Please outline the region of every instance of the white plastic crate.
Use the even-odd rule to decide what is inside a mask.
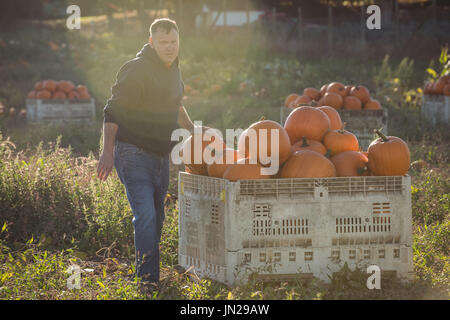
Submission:
[[[27,120],[34,122],[82,122],[82,123],[95,121],[95,103],[93,98],[86,100],[52,100],[30,99],[26,99],[27,115]]]
[[[374,129],[382,129],[382,131],[386,136],[388,133],[388,125],[387,121],[388,117],[388,112],[386,108],[382,110],[337,110],[343,123],[345,123],[345,129],[353,133],[358,139],[360,147],[364,150],[366,150],[372,141],[377,138],[374,134]],[[280,122],[283,126],[288,116],[293,109],[282,107],[280,109]]]
[[[422,101],[422,106],[421,111],[422,115],[427,119],[434,125],[441,123],[446,124],[450,124],[450,96],[436,95],[424,95]]]
[[[179,172],[179,264],[187,268],[193,267],[197,274],[230,285],[242,280],[246,281],[252,272],[257,272],[259,277],[269,279],[285,279],[314,276],[328,282],[332,273],[338,271],[346,262],[351,269],[364,268],[373,264],[379,266],[382,272],[395,272],[399,278],[409,279],[412,271],[412,232],[410,182],[410,176],[380,177],[364,177],[305,179],[276,179],[231,181]]]

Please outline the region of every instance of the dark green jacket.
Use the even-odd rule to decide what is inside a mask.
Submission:
[[[119,126],[116,139],[120,141],[131,143],[147,151],[162,155],[167,155],[178,141],[171,142],[172,131],[180,127],[177,123],[179,108],[182,102],[184,87],[179,66],[178,57],[169,68],[162,63],[156,51],[147,43],[135,58],[125,63],[120,69],[117,75],[116,81],[111,90],[112,94],[104,109],[104,122],[113,122]]]

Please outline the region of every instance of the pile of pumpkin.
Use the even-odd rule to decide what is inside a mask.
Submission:
[[[30,91],[27,96],[28,99],[57,100],[81,100],[90,99],[90,95],[86,86],[80,84],[75,86],[73,82],[68,80],[62,80],[58,81],[52,80],[45,80],[43,81],[39,81],[35,83],[34,90]]]
[[[25,119],[27,114],[26,110],[24,109],[19,110],[19,112],[17,112],[17,109],[13,107],[9,108],[8,108],[3,104],[0,101],[0,119],[7,117],[11,118],[15,118],[17,117],[20,119]]]
[[[425,82],[424,91],[423,89],[424,94],[433,95],[441,95],[450,96],[450,75],[440,76],[436,81],[432,82],[428,82],[430,81]]]
[[[338,110],[342,109],[349,110],[378,110],[382,109],[381,104],[375,99],[371,98],[369,90],[365,86],[359,85],[354,86],[350,85],[345,85],[339,82],[334,82],[323,85],[320,90],[313,88],[305,88],[302,94],[292,93],[287,96],[284,102],[284,107],[292,109],[306,105],[318,107],[323,106],[330,106]]]
[[[237,150],[228,147],[217,134],[206,138],[206,133],[197,133],[198,137],[190,136],[184,143],[181,153],[185,158],[185,170],[189,173],[223,178],[233,181],[244,179],[291,178],[310,178],[356,176],[394,176],[407,174],[410,164],[410,153],[407,145],[402,139],[392,136],[386,136],[376,129],[379,138],[373,141],[366,152],[360,151],[358,140],[355,135],[343,128],[340,116],[336,109],[329,106],[316,107],[302,106],[293,110],[288,117],[284,127],[275,121],[262,119],[243,131],[238,140]],[[203,158],[200,164],[193,164],[195,148],[201,148],[199,155],[204,153],[206,148],[213,148],[208,151],[223,159],[222,164],[216,163],[208,164]],[[277,173],[272,175],[263,175],[260,169],[271,165],[259,155],[267,155],[269,159],[276,159],[279,165]],[[278,154],[271,154],[271,130],[278,130]],[[256,148],[250,148],[249,129],[255,130],[257,139]],[[202,140],[202,134],[206,141],[194,146],[193,139]],[[260,131],[265,134],[267,139],[260,139]],[[235,160],[232,164],[227,164],[226,158]]]

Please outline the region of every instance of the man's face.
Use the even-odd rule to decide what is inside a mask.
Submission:
[[[179,49],[179,37],[178,32],[173,29],[168,33],[163,29],[157,29],[150,38],[150,44],[155,50],[162,61],[167,65],[171,65],[178,55]]]

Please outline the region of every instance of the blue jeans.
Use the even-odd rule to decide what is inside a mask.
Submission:
[[[164,201],[168,189],[169,179],[169,155],[165,156],[161,156],[153,153],[146,152],[142,149],[132,144],[116,141],[114,153],[114,164],[119,177],[126,189],[127,197],[133,213],[132,223],[134,227],[134,239],[136,259],[136,275],[147,281],[154,282],[159,282],[160,268],[160,256],[159,245],[161,237],[161,233],[165,216],[164,209]]]

